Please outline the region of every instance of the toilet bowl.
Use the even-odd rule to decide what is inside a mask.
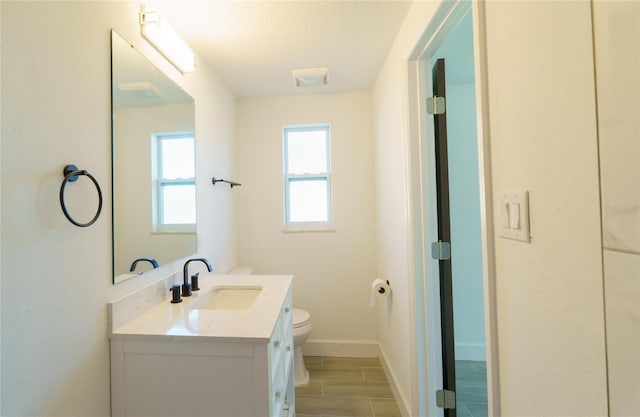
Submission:
[[[294,373],[295,387],[297,388],[309,385],[309,373],[305,366],[302,351],[302,346],[307,339],[311,331],[312,327],[310,318],[310,314],[306,311],[301,309],[293,308],[292,325],[293,329],[294,349]]]

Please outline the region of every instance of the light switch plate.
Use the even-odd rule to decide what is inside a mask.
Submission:
[[[499,193],[497,202],[499,221],[497,222],[498,226],[498,235],[503,238],[521,241],[529,243],[530,239],[529,214],[529,195],[528,191],[522,191],[520,192],[507,192]],[[514,212],[515,209],[519,212]]]

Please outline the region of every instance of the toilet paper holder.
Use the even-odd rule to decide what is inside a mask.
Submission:
[[[377,298],[385,298],[389,297],[391,293],[391,289],[389,280],[385,281],[379,278],[372,280],[371,289],[369,301],[369,307],[371,308],[375,307]]]
[[[386,290],[384,289],[386,288],[379,288],[377,293],[384,294]],[[389,280],[386,280],[387,285],[390,287],[390,283]]]

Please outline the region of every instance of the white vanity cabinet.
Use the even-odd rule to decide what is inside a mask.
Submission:
[[[292,328],[292,315],[291,298],[289,294],[283,306],[276,328],[267,348],[267,356],[269,364],[269,376],[270,380],[269,389],[270,413],[253,414],[257,416],[263,415],[278,416],[295,416],[295,401],[293,365],[293,356],[294,350]]]
[[[225,337],[198,337],[195,333],[208,334],[206,329],[189,329],[193,334],[186,336],[170,335],[181,333],[176,324],[160,338],[149,334],[141,335],[131,331],[127,334],[113,332],[111,339],[112,416],[224,416],[289,417],[295,415],[291,294],[288,285],[285,297],[280,299],[278,313],[273,315],[271,336],[263,338],[243,337],[241,330],[237,336]],[[198,315],[198,311],[178,310],[182,307],[170,306],[174,314]],[[208,326],[208,321],[191,317],[191,325]]]

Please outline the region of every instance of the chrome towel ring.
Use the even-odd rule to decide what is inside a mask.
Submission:
[[[103,202],[101,189],[96,179],[86,170],[80,170],[74,165],[70,164],[65,166],[63,171],[64,179],[61,185],[59,197],[62,210],[66,218],[73,224],[79,227],[86,227],[90,226],[96,222],[101,212]],[[64,192],[67,182],[76,182],[81,175],[87,176],[94,184],[97,190],[99,202],[97,211],[93,219],[86,223],[81,223],[72,218],[66,207],[64,199]]]

